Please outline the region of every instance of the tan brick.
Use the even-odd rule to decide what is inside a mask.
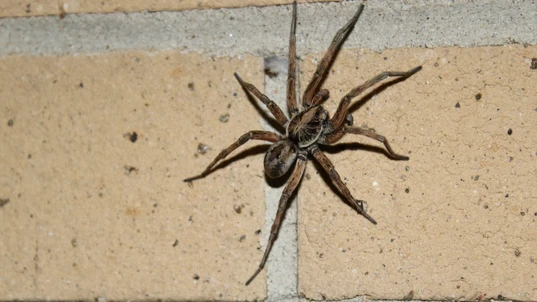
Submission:
[[[388,158],[381,144],[364,137],[348,137],[343,141],[351,143],[347,151],[332,148],[328,155],[355,197],[368,201],[369,212],[379,223],[375,226],[359,216],[336,195],[310,164],[307,171],[312,179],[303,181],[299,196],[299,291],[303,296],[314,299],[339,299],[363,295],[373,299],[402,299],[412,291],[414,299],[435,300],[440,299],[473,300],[486,293],[487,298],[500,296],[520,300],[536,300],[537,238],[536,174],[537,138],[536,70],[530,69],[530,62],[537,50],[534,46],[511,45],[498,47],[418,49],[398,49],[375,53],[365,51],[347,50],[340,53],[324,86],[331,90],[331,99],[325,105],[333,113],[340,98],[356,85],[385,70],[406,70],[423,64],[423,70],[406,80],[370,94],[353,106],[355,125],[365,125],[386,136],[396,152],[410,156],[410,161],[395,161]],[[305,78],[309,78],[320,55],[307,56],[303,64]]]
[[[240,151],[234,161],[189,186],[183,179],[201,172],[219,152],[248,130],[260,129],[258,114],[232,75],[237,72],[260,88],[263,81],[262,60],[258,58],[204,58],[194,54],[185,55],[174,52],[127,52],[104,55],[57,57],[3,57],[0,64],[1,132],[0,198],[10,200],[0,208],[0,268],[0,299],[70,300],[97,297],[119,300],[154,298],[181,300],[228,300],[261,299],[265,297],[265,282],[256,282],[248,287],[243,284],[258,264],[260,237],[254,233],[264,225],[264,180],[261,156],[245,156],[260,152]],[[206,154],[197,153],[199,143],[209,146]],[[220,120],[222,115],[229,115],[227,123]],[[134,131],[138,139],[132,142]]]

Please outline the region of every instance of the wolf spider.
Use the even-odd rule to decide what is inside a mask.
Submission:
[[[389,155],[396,160],[409,160],[407,156],[396,154],[389,144],[387,139],[371,130],[358,127],[352,127],[352,116],[348,111],[351,100],[372,86],[390,77],[406,78],[421,70],[421,65],[406,72],[390,71],[383,72],[353,89],[341,99],[334,116],[330,118],[328,113],[320,104],[329,97],[329,91],[320,87],[325,78],[333,60],[340,47],[356,23],[364,7],[362,2],[352,19],[337,32],[323,58],[319,63],[315,72],[305,91],[300,106],[297,101],[296,88],[298,71],[296,65],[296,37],[297,5],[295,0],[293,6],[290,38],[289,42],[287,92],[287,105],[291,118],[287,118],[278,105],[263,94],[253,85],[244,81],[237,73],[234,74],[242,88],[265,104],[278,123],[286,130],[285,136],[270,131],[254,130],[242,135],[238,140],[222,151],[218,155],[201,174],[184,180],[186,182],[205,177],[218,162],[223,159],[233,151],[250,140],[261,140],[273,143],[268,149],[264,158],[264,170],[269,178],[276,178],[284,176],[294,164],[294,169],[280,199],[276,216],[271,229],[269,240],[262,259],[258,268],[245,285],[249,285],[263,269],[271,249],[276,238],[286,209],[290,201],[290,197],[297,187],[303,176],[308,158],[308,154],[312,156],[328,174],[333,183],[354,208],[358,212],[375,225],[375,220],[365,212],[363,201],[355,199],[341,179],[333,164],[320,149],[319,145],[329,145],[337,142],[346,134],[353,134],[362,135],[376,140],[383,143]]]

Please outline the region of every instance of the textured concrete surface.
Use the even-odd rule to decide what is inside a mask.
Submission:
[[[67,14],[88,13],[138,12],[143,11],[151,11],[149,12],[201,9],[211,9],[229,7],[263,6],[287,4],[293,2],[289,0],[183,0],[179,1],[171,0],[132,0],[126,1],[116,0],[112,1],[92,0],[81,1],[75,0],[44,0],[32,2],[28,2],[13,0],[3,0],[0,4],[0,17],[21,17],[51,15],[58,15],[63,17]],[[315,2],[334,1],[336,0],[314,0]],[[297,1],[300,3],[314,1]]]
[[[333,100],[327,101],[325,106],[333,112],[340,97],[356,85],[384,70],[406,70],[423,64],[423,70],[404,81],[371,93],[355,105],[354,121],[359,126],[366,126],[387,137],[395,151],[410,156],[410,161],[395,161],[388,158],[381,144],[364,137],[349,136],[344,140],[346,148],[326,148],[337,169],[356,198],[367,200],[370,214],[379,222],[376,227],[355,213],[325,182],[329,178],[319,175],[311,164],[299,196],[299,293],[310,299],[339,299],[365,295],[372,299],[402,299],[412,292],[415,300],[474,300],[483,295],[528,301],[537,300],[537,240],[537,207],[535,203],[537,175],[537,133],[535,126],[537,122],[537,70],[530,68],[532,59],[537,53],[537,47],[514,45],[496,47],[387,50],[381,53],[357,50],[341,52],[324,87],[330,89]],[[304,61],[304,75],[313,72],[318,56],[308,56]]]
[[[84,14],[68,15],[61,19],[55,16],[36,18],[16,18],[0,19],[0,41],[4,41],[0,51],[0,55],[17,54],[48,55],[59,55],[83,53],[102,53],[114,51],[175,49],[185,52],[194,52],[209,56],[234,56],[245,54],[266,57],[278,56],[286,58],[291,11],[289,5],[259,8],[229,9],[175,12],[116,14]],[[420,1],[410,1],[403,4],[397,1],[369,1],[356,27],[345,43],[345,47],[369,49],[379,51],[391,48],[457,46],[469,47],[518,43],[536,45],[537,41],[537,3],[533,1],[517,1],[515,5],[510,2],[501,0],[472,2],[435,1],[435,5]],[[338,3],[314,3],[298,6],[297,49],[299,55],[324,51],[336,32],[355,12],[359,3],[355,1]]]
[[[265,294],[264,276],[247,288],[243,284],[256,267],[261,253],[257,249],[264,219],[262,164],[258,157],[239,152],[244,159],[222,167],[205,179],[194,182],[192,188],[181,180],[200,172],[220,150],[251,128],[259,129],[258,115],[229,70],[237,71],[259,87],[262,83],[262,59],[249,57],[213,60],[195,55],[133,52],[100,56],[54,57],[3,57],[0,66],[2,112],[1,198],[9,201],[0,208],[0,226],[2,233],[0,248],[0,299],[59,300],[105,298],[115,300],[147,299],[202,300],[229,300],[262,299]],[[198,151],[199,143],[208,146],[205,155]]]
[[[297,227],[297,208],[298,198],[295,197],[288,208],[278,236],[277,242],[273,248],[270,255],[267,266],[267,301],[296,301],[298,294],[298,250]],[[267,96],[274,100],[282,108],[286,108],[286,90],[288,62],[287,58],[270,57],[264,60],[265,76],[265,91]],[[265,229],[264,244],[268,241],[271,227],[277,212],[279,200],[284,188],[284,183],[285,179],[277,180],[273,180],[267,179],[266,191],[265,195],[266,203]],[[273,131],[284,131],[279,127],[266,119],[261,119],[264,128]],[[270,115],[268,109],[264,111]]]

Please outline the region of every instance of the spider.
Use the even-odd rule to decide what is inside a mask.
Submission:
[[[348,111],[351,100],[372,86],[390,77],[406,78],[421,70],[421,65],[405,72],[393,71],[383,72],[353,89],[342,98],[334,115],[330,117],[327,111],[320,104],[329,98],[329,91],[325,89],[320,89],[334,58],[342,44],[356,23],[364,7],[363,2],[353,17],[337,32],[304,92],[301,103],[299,104],[296,89],[298,72],[296,64],[296,37],[297,5],[295,0],[293,4],[290,38],[289,42],[287,90],[287,105],[291,119],[288,119],[280,107],[251,84],[246,82],[236,73],[234,75],[244,90],[258,99],[266,106],[277,121],[285,130],[285,135],[269,131],[256,130],[247,132],[232,144],[220,152],[201,174],[184,180],[188,182],[204,177],[210,173],[213,167],[240,146],[251,140],[261,140],[273,143],[268,149],[264,158],[264,170],[269,178],[278,178],[283,176],[294,166],[292,174],[281,195],[276,216],[271,228],[270,236],[262,259],[255,273],[247,280],[246,285],[250,284],[263,269],[277,235],[291,196],[302,179],[309,156],[316,160],[329,176],[335,186],[351,204],[357,212],[374,224],[378,223],[364,210],[364,201],[355,199],[341,179],[333,164],[325,154],[321,151],[320,146],[333,144],[340,140],[345,134],[354,134],[366,136],[383,143],[390,157],[397,160],[409,160],[407,156],[396,154],[391,147],[385,137],[371,130],[352,126],[352,116]]]

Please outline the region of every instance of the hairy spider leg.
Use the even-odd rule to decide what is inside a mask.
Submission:
[[[292,117],[296,115],[299,111],[297,103],[296,90],[297,73],[296,60],[296,33],[297,11],[297,5],[296,0],[293,3],[293,8],[291,26],[290,36],[289,43],[289,52],[288,57],[289,63],[288,68],[287,91],[287,104],[289,112]]]
[[[312,107],[318,105],[322,102],[329,98],[330,93],[329,90],[325,89],[322,89],[318,92],[317,92],[311,101],[311,104],[308,105],[310,106],[305,108],[307,108]]]
[[[327,136],[326,142],[329,144],[332,144],[340,140],[346,133],[361,135],[371,138],[383,143],[389,155],[393,158],[399,160],[406,160],[410,159],[406,156],[395,153],[389,144],[388,140],[385,136],[378,134],[372,130],[359,127],[350,127],[346,126],[340,128]]]
[[[338,107],[335,113],[330,122],[332,129],[336,129],[340,128],[343,124],[348,113],[349,106],[352,99],[360,94],[367,89],[376,84],[390,77],[401,77],[405,78],[411,76],[423,68],[419,66],[406,72],[394,71],[386,71],[381,73],[369,80],[365,82],[365,83],[354,88],[346,95],[342,98]]]
[[[315,72],[304,93],[302,103],[305,108],[310,107],[315,95],[316,95],[320,85],[325,77],[327,71],[335,55],[346,38],[354,26],[364,8],[364,4],[361,4],[358,9],[354,16],[337,32],[332,41],[327,51],[322,59],[319,63]]]
[[[235,72],[234,75],[244,90],[253,95],[258,98],[261,102],[265,104],[269,110],[276,119],[284,128],[288,121],[288,119],[278,105],[265,95],[260,92],[255,86],[249,83],[243,81],[241,77]]]
[[[190,182],[194,180],[202,178],[209,174],[216,163],[224,158],[240,146],[244,144],[250,140],[261,140],[268,141],[274,143],[280,140],[281,136],[273,132],[268,131],[254,130],[255,131],[250,131],[241,136],[238,140],[233,143],[228,147],[221,151],[217,156],[208,166],[201,174],[185,179],[184,178],[184,182]]]
[[[270,236],[261,262],[258,268],[252,276],[246,283],[248,286],[263,269],[274,242],[276,239],[285,212],[288,207],[290,201],[290,197],[297,187],[301,180],[303,176],[306,167],[307,161],[307,153],[299,153],[295,168],[291,176],[289,181],[284,189],[280,199],[276,216],[271,228]]]
[[[370,215],[366,213],[363,207],[363,201],[355,199],[350,192],[346,185],[344,184],[334,166],[325,154],[316,146],[310,149],[310,152],[316,160],[323,168],[328,174],[333,183],[339,190],[354,206],[357,212],[374,224],[378,224]]]

